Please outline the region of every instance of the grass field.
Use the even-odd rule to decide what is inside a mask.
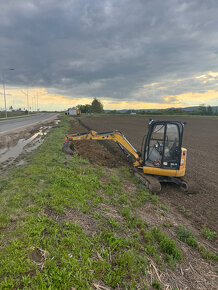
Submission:
[[[44,142],[37,151],[28,157],[28,162],[0,179],[0,289],[142,289],[160,289],[170,284],[170,290],[176,285],[189,285],[189,281],[182,278],[175,282],[175,276],[181,275],[179,268],[188,262],[184,252],[184,248],[193,249],[194,259],[204,258],[206,264],[210,265],[215,263],[217,256],[209,251],[190,233],[189,245],[184,237],[185,232],[165,220],[154,226],[136,213],[145,210],[146,206],[161,217],[165,217],[168,211],[168,207],[159,202],[157,196],[149,194],[147,190],[139,185],[137,179],[131,176],[128,170],[124,167],[111,169],[91,164],[77,155],[67,157],[61,150],[61,146],[64,136],[71,126],[65,116],[59,126],[51,131]],[[174,236],[168,234],[168,227],[176,231]],[[213,280],[205,282],[213,284]],[[161,270],[164,275],[160,277]]]
[[[7,112],[7,116],[9,117],[24,116],[28,114],[25,112],[18,112],[20,113],[14,112],[9,112],[11,111]],[[4,111],[3,113],[1,110],[0,115],[0,119],[3,118],[7,117],[6,116]]]

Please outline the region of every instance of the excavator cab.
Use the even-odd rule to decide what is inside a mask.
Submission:
[[[148,127],[148,132],[144,148],[143,157],[143,169],[144,173],[156,175],[167,176],[180,177],[185,175],[186,149],[182,148],[182,139],[183,135],[184,123],[177,121],[158,121],[150,120]]]

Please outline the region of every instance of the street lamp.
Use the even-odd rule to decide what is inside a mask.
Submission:
[[[4,69],[2,72],[3,89],[4,93],[4,98],[5,112],[5,116],[7,119],[7,106],[6,99],[5,86],[5,82]],[[16,70],[14,68],[10,68],[7,70],[12,70],[10,71]]]
[[[28,88],[27,86],[26,92],[22,90],[20,91],[25,94],[27,98],[27,110],[29,116],[29,111],[30,107],[29,106],[29,97],[28,92]]]

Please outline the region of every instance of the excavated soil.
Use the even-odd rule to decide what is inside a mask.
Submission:
[[[187,122],[184,133],[183,146],[188,149],[186,179],[191,186],[194,187],[196,194],[192,194],[188,195],[181,191],[178,187],[171,185],[166,185],[162,186],[162,190],[158,197],[164,202],[168,203],[191,220],[195,227],[200,228],[205,224],[218,233],[218,225],[217,223],[218,217],[218,155],[217,151],[218,145],[218,119],[171,117],[161,117],[159,119],[179,120]],[[72,119],[72,127],[69,133],[75,133],[87,131],[91,129],[101,132],[116,129],[122,132],[137,150],[141,151],[141,143],[144,136],[147,132],[147,125],[149,121],[149,117],[135,116],[102,116],[98,117],[90,116],[85,116],[78,119]],[[75,143],[76,150],[84,157],[87,158],[93,163],[109,167],[115,167],[124,166],[131,167],[131,165],[121,151],[117,145],[108,141],[79,141]],[[158,119],[157,115],[154,119]]]

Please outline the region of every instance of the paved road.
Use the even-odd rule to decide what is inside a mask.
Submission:
[[[0,134],[3,133],[13,130],[15,130],[26,126],[33,125],[36,123],[44,121],[53,117],[57,116],[59,114],[51,113],[42,113],[42,114],[26,117],[13,119],[9,119],[0,121]]]

